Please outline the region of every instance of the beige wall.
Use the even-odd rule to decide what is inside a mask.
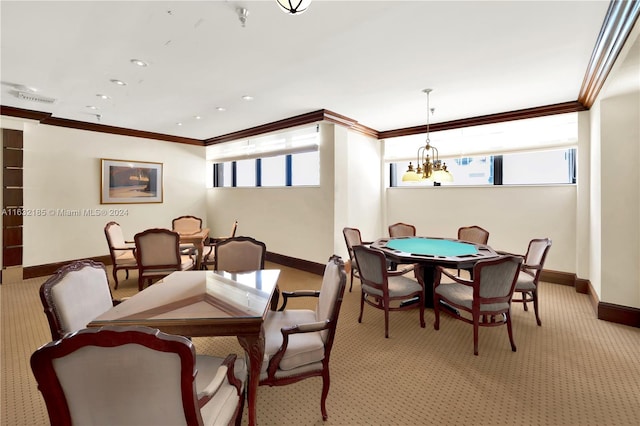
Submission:
[[[640,307],[640,170],[638,166],[640,162],[640,91],[604,99],[600,104],[601,136],[600,156],[601,172],[600,178],[602,187],[600,208],[601,216],[601,300],[622,305]]]
[[[43,216],[25,216],[24,221],[24,235],[23,267],[38,265],[109,254],[103,230],[108,221],[114,220],[121,224],[127,239],[133,239],[134,234],[150,227],[171,227],[171,219],[182,214],[192,214],[203,217],[205,212],[204,175],[204,148],[200,147],[49,126],[32,123],[24,123],[24,209],[43,209],[48,213]],[[160,204],[124,204],[100,205],[100,194],[101,158],[157,162],[164,163],[164,202]],[[64,216],[57,209],[101,209],[107,213],[102,216]],[[121,209],[123,216],[112,215],[109,210]]]
[[[505,186],[471,187],[391,188],[387,189],[387,223],[404,222],[414,224],[419,235],[456,238],[458,227],[477,224],[490,232],[489,243],[495,249],[524,254],[531,239],[548,237],[552,239],[553,245],[549,253],[545,268],[565,272],[575,272],[576,254],[576,187],[571,185],[558,186]]]

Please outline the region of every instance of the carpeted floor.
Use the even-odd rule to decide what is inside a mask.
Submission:
[[[439,331],[433,330],[433,312],[427,309],[425,330],[419,327],[417,310],[390,313],[390,339],[384,339],[383,313],[366,305],[362,324],[357,323],[359,308],[359,283],[354,283],[354,291],[345,293],[331,360],[331,387],[327,404],[329,419],[323,423],[320,410],[321,381],[318,377],[280,388],[259,387],[257,417],[260,425],[636,425],[640,420],[640,329],[597,320],[586,296],[576,293],[572,287],[542,283],[540,290],[542,327],[537,327],[532,311],[524,312],[520,303],[513,306],[514,334],[518,351],[511,352],[505,327],[480,329],[479,356],[473,356],[472,326],[444,316]],[[50,340],[50,332],[37,293],[45,277],[0,285],[2,380],[1,424],[8,426],[49,424],[46,409],[31,374],[28,358],[36,348]],[[268,268],[282,268],[280,283],[282,289],[319,288],[321,277],[269,263]],[[243,352],[235,338],[193,338],[198,352],[221,355]],[[113,293],[118,298],[137,293],[136,273]],[[294,299],[290,307],[311,306]]]

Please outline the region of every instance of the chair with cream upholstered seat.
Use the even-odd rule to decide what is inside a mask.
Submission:
[[[532,239],[529,243],[527,253],[523,256],[524,260],[516,282],[515,293],[521,293],[521,299],[513,299],[514,302],[523,303],[524,310],[528,311],[527,302],[532,302],[533,304],[537,325],[541,327],[541,321],[539,316],[538,301],[538,284],[548,252],[552,244],[551,238],[542,238],[540,239]]]
[[[478,261],[473,268],[472,279],[466,279],[449,274],[444,267],[437,266],[437,273],[434,284],[434,312],[435,318],[434,329],[439,331],[440,323],[440,312],[444,312],[473,326],[474,355],[478,355],[478,331],[480,326],[492,327],[506,324],[512,351],[517,351],[513,336],[511,320],[511,303],[522,258],[515,256],[501,256],[497,258]],[[443,274],[454,281],[443,283],[441,279]],[[503,318],[497,322],[496,317]]]
[[[196,234],[202,230],[202,219],[191,215],[183,215],[172,220],[172,230],[182,235]],[[197,249],[193,243],[186,243],[184,244],[180,244],[180,248],[181,254],[190,254],[195,255]]]
[[[104,327],[81,330],[44,346],[35,351],[31,357],[31,367],[46,405],[50,421],[52,425],[203,425],[240,425],[244,401],[244,362],[231,354],[226,359],[195,354],[194,345],[185,337],[169,335],[148,327]],[[238,375],[237,366],[242,370]]]
[[[387,271],[387,261],[384,253],[378,249],[360,245],[353,248],[362,284],[361,289],[360,312],[358,322],[362,322],[364,306],[365,302],[371,306],[384,311],[385,327],[385,338],[389,338],[389,312],[418,308],[419,312],[420,327],[425,328],[424,314],[425,302],[424,286],[421,281],[404,276],[407,271]],[[405,300],[417,298],[417,304],[402,304]]]
[[[175,271],[192,270],[195,266],[195,259],[190,255],[185,255],[181,254],[179,246],[179,234],[168,229],[156,228],[152,228],[139,233],[134,236],[136,247],[136,254],[139,274],[138,283],[139,290],[143,289],[145,279],[150,284],[154,278],[161,278]]]
[[[107,223],[104,229],[105,234],[109,248],[110,255],[113,267],[112,272],[115,283],[114,289],[118,289],[118,279],[117,272],[120,270],[125,270],[127,280],[129,277],[129,270],[133,270],[137,269],[137,261],[135,255],[135,244],[132,242],[126,242],[124,238],[121,226],[117,223],[112,221]]]
[[[42,305],[49,324],[52,340],[57,340],[68,334],[86,327],[89,322],[118,304],[120,302],[112,298],[106,269],[104,264],[90,260],[81,260],[72,262],[60,268],[42,284],[39,291]]]
[[[350,283],[349,292],[353,291],[352,290],[354,277],[360,279],[357,266],[353,252],[353,247],[364,244],[371,244],[371,242],[363,242],[361,235],[360,230],[356,228],[346,227],[343,230],[343,234],[347,248],[349,256],[350,270]]]
[[[284,302],[278,311],[269,311],[264,323],[265,337],[265,352],[264,361],[261,368],[260,385],[277,386],[291,384],[310,377],[322,377],[321,411],[323,420],[327,419],[326,401],[330,384],[329,363],[331,351],[334,340],[338,318],[346,284],[346,275],[342,259],[334,255],[329,260],[325,267],[322,283],[320,291],[304,290],[283,293]],[[286,309],[288,299],[296,297],[318,297],[315,310],[295,309]]]

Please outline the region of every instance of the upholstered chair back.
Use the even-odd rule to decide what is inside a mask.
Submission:
[[[551,240],[546,238],[542,239],[534,239],[530,241],[526,255],[525,254],[524,269],[531,267],[537,268],[534,274],[536,278],[536,282],[539,275],[546,259],[546,256],[551,245]]]
[[[361,234],[359,230],[355,228],[344,228],[343,233],[347,247],[349,251],[350,257],[351,259],[353,256],[353,248],[354,246],[362,244]]]
[[[515,279],[521,264],[516,258],[508,257],[498,263],[492,263],[488,265],[479,262],[474,269],[474,274],[478,273],[479,283],[477,290],[480,297],[485,299],[494,298],[509,298],[508,302],[502,302],[508,304],[513,293],[515,285]],[[499,310],[495,308],[497,307],[485,309],[487,307],[481,307],[481,310]]]
[[[123,250],[113,249],[116,247],[124,247],[128,244],[125,241],[122,229],[118,223],[114,222],[109,222],[105,227],[105,233],[108,243],[109,247],[114,253],[115,257],[128,253],[131,250]]]
[[[194,216],[181,216],[172,220],[172,230],[180,234],[191,234],[199,232],[202,228],[202,219]]]
[[[341,305],[337,303],[337,299],[343,295],[344,285],[341,281],[345,280],[344,269],[344,264],[340,261],[334,261],[332,258],[325,267],[320,293],[316,307],[316,321],[322,321],[331,320],[338,315],[336,311]],[[326,341],[328,330],[322,330],[321,334],[323,341]]]
[[[196,425],[203,423],[195,393],[195,352],[190,342],[184,337],[166,335],[155,330],[138,327],[107,327],[100,329],[86,329],[65,339],[38,349],[31,358],[32,368],[44,397],[52,424],[107,425]]]
[[[469,242],[479,244],[488,244],[489,232],[482,228],[474,225],[475,226],[462,227],[458,229],[458,239]]]
[[[71,263],[61,268],[40,287],[40,297],[49,322],[53,341],[67,334],[86,327],[89,322],[113,307],[113,302],[105,266],[101,263],[88,260],[84,260]]]
[[[215,270],[231,272],[243,272],[264,269],[264,265],[266,254],[266,245],[262,242],[249,237],[240,236],[227,239],[216,244],[214,248],[215,252]]]
[[[138,259],[140,263],[146,267],[157,265],[159,266],[172,265],[179,265],[181,261],[179,250],[179,235],[175,232],[163,229],[155,229],[140,233],[135,236]]]
[[[403,223],[396,223],[389,226],[388,229],[390,237],[410,237],[416,235],[416,230],[415,226],[409,224]]]
[[[366,281],[366,285],[382,289],[387,283],[386,274],[386,260],[383,253],[376,249],[368,249],[364,246],[354,246],[354,252],[361,278]]]

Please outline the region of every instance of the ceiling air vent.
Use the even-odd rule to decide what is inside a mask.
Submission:
[[[33,93],[20,91],[17,91],[16,94],[17,98],[29,101],[44,103],[49,103],[49,104],[53,103],[57,100],[56,99],[47,97]]]

